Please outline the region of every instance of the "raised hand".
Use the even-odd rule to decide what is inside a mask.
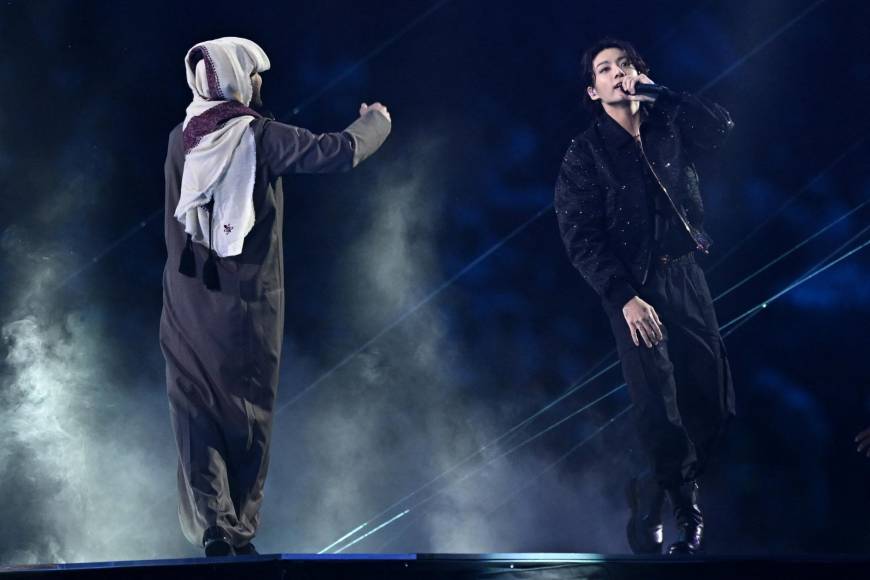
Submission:
[[[387,109],[387,107],[378,102],[375,102],[370,105],[363,103],[361,104],[359,112],[360,112],[360,116],[364,116],[368,112],[372,110],[376,111],[385,116],[387,120],[391,122],[391,117]]]
[[[622,81],[622,89],[626,94],[628,100],[637,101],[643,101],[652,102],[656,100],[655,96],[636,94],[636,84],[655,84],[646,74],[638,74],[624,77]]]

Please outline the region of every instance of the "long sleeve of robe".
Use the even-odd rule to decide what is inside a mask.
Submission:
[[[282,176],[299,173],[321,173],[347,171],[378,150],[390,131],[390,122],[378,111],[370,111],[341,132],[319,134],[261,117],[251,122],[256,144],[256,174],[253,194],[255,225],[245,238],[242,254],[217,261],[220,290],[208,290],[203,282],[203,269],[209,250],[199,244],[192,244],[197,272],[193,278],[178,273],[180,256],[187,240],[182,226],[173,216],[179,197],[185,155],[180,124],[170,133],[165,168],[166,197],[165,234],[168,258],[163,277],[163,308],[160,325],[160,343],[165,358],[170,412],[178,450],[179,516],[184,534],[190,542],[200,547],[204,530],[215,525],[225,530],[237,548],[246,545],[256,532],[269,458],[270,434],[277,386],[284,324],[284,305],[282,233],[284,202]]]

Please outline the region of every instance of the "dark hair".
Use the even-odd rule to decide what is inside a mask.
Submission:
[[[583,83],[583,102],[585,107],[593,113],[599,113],[603,111],[600,100],[592,100],[589,96],[586,87],[594,86],[595,74],[593,63],[595,57],[602,51],[608,48],[617,48],[623,50],[630,62],[640,74],[648,74],[650,69],[642,57],[631,43],[610,37],[606,37],[594,44],[585,51],[581,58],[581,75]]]

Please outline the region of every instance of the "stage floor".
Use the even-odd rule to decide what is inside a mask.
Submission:
[[[494,553],[490,554],[280,554],[206,559],[202,558],[0,567],[0,576],[5,580],[17,578],[163,579],[242,579],[255,578],[259,580],[303,578],[312,580],[329,579],[470,579],[475,578],[618,579],[729,579],[822,579],[827,580],[870,579],[870,556],[803,556],[767,558],[762,557],[710,556],[685,558],[663,557],[614,556],[574,553]]]

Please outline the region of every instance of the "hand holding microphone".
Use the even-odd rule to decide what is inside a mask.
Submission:
[[[649,77],[644,74],[624,77],[622,81],[622,89],[626,94],[629,101],[654,102],[659,95],[669,90],[665,87],[661,85],[656,85]]]

